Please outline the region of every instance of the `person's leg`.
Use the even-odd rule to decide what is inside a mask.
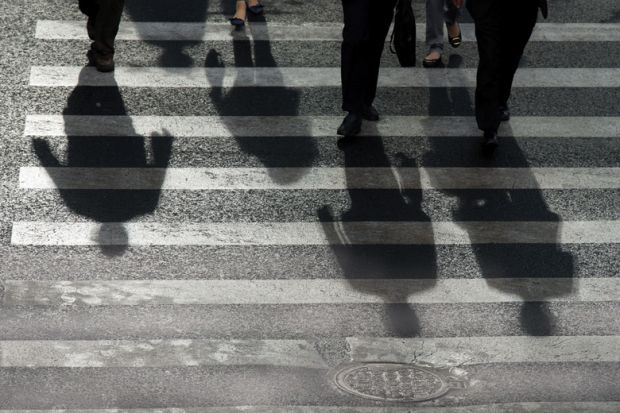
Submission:
[[[426,37],[425,41],[428,53],[426,57],[430,59],[436,59],[440,57],[443,51],[444,35],[443,27],[444,23],[444,0],[426,0]],[[433,56],[428,56],[433,53],[434,52]]]
[[[88,16],[87,28],[89,36],[93,42],[91,44],[91,48],[88,54],[90,62],[95,65],[98,70],[104,72],[114,71],[114,42],[118,31],[124,4],[124,0],[80,0],[79,5],[81,11]]]
[[[343,40],[341,49],[342,109],[348,113],[339,127],[337,133],[344,136],[354,136],[360,132],[362,124],[362,113],[364,108],[365,86],[367,82],[368,61],[367,56],[369,46],[370,14],[370,5],[374,0],[342,0],[344,19]]]
[[[94,41],[96,36],[95,29],[95,18],[97,14],[98,8],[98,4],[97,0],[79,0],[79,7],[80,11],[88,17],[87,26],[87,30],[89,38]]]
[[[102,56],[113,56],[114,52],[114,42],[119,28],[124,4],[124,0],[97,0],[98,8],[94,24],[94,37],[93,50],[98,54]]]
[[[370,17],[370,5],[373,0],[342,0],[344,19],[343,40],[341,50],[341,66],[343,110],[349,112],[361,112],[363,106],[367,73],[367,56],[369,44]]]
[[[495,2],[492,6],[478,9],[469,8],[475,23],[475,28],[479,58],[477,74],[477,82],[475,96],[475,110],[478,127],[486,133],[496,133],[500,122],[499,116],[500,92],[500,73],[501,69],[500,60],[502,50],[505,46],[501,37],[501,16],[500,12],[501,2]]]
[[[245,0],[236,0],[236,6],[235,13],[232,19],[238,19],[242,21],[245,21],[247,16],[247,7],[248,7]]]
[[[462,42],[462,36],[460,26],[458,23],[458,20],[460,16],[460,9],[455,6],[452,0],[444,0],[444,18],[446,25],[448,33],[449,41],[452,47],[459,47]]]
[[[444,0],[444,20],[447,26],[451,26],[458,22],[461,13],[460,9],[455,6],[452,0]]]
[[[394,10],[397,0],[382,0],[373,2],[370,9],[371,19],[369,45],[366,56],[367,75],[365,82],[365,90],[363,102],[366,108],[370,107],[375,99],[378,82],[381,58],[384,49],[385,43],[394,15]]]
[[[502,49],[501,61],[500,88],[499,102],[500,106],[507,108],[507,103],[510,96],[514,77],[525,48],[529,40],[537,20],[538,10],[538,0],[521,0],[518,4],[507,2],[502,21],[502,37],[504,41]]]
[[[79,8],[81,12],[89,17],[91,17],[95,15],[97,11],[98,7],[98,1],[96,0],[79,0]]]

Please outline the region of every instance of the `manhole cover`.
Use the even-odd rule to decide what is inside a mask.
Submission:
[[[462,388],[464,383],[445,378],[429,369],[409,364],[387,363],[366,363],[364,364],[351,366],[341,369],[336,375],[336,383],[339,388],[349,393],[362,397],[375,400],[401,402],[423,401],[441,397],[453,388]]]

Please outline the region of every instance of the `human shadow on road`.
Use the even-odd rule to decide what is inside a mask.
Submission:
[[[276,183],[285,186],[301,179],[312,165],[318,153],[316,142],[312,135],[311,123],[308,117],[300,116],[301,90],[283,86],[284,78],[273,55],[270,40],[254,40],[250,38],[252,34],[252,24],[248,24],[244,30],[230,33],[234,37],[233,48],[235,68],[231,71],[226,68],[217,50],[211,48],[205,61],[208,82],[212,85],[209,96],[216,110],[231,136],[235,137],[240,149],[244,152],[254,157],[265,167],[271,179]],[[259,138],[239,131],[239,118],[251,116],[259,130],[267,129],[274,117],[285,118],[294,123],[295,136],[281,136],[277,132],[272,135],[261,133]],[[269,68],[269,81],[275,86],[248,86],[243,80],[261,78],[260,68]],[[263,16],[253,18],[255,23],[262,24],[261,35],[268,39],[269,28]],[[237,75],[232,82],[232,87],[219,87],[229,80],[227,73],[237,71]],[[285,173],[277,173],[273,168],[288,168]]]
[[[124,223],[133,219],[153,212],[158,204],[162,186],[171,154],[172,138],[154,135],[147,140],[137,134],[129,118],[123,118],[124,136],[92,136],[88,131],[97,127],[97,121],[102,116],[126,116],[127,111],[118,86],[102,87],[88,87],[78,85],[70,95],[63,113],[67,140],[67,148],[64,157],[56,155],[47,140],[36,138],[32,141],[33,149],[41,164],[53,180],[65,204],[72,212],[95,222],[102,223],[97,234],[92,235],[104,254],[111,256],[124,254],[128,243],[128,236]],[[132,172],[128,169],[124,173],[112,175],[108,179],[102,178],[108,168],[151,168],[147,177],[149,190],[136,190],[126,185],[131,179]],[[80,73],[80,80],[94,76],[94,68],[85,66]],[[102,180],[105,185],[100,189],[91,188]],[[74,115],[88,116],[93,118],[80,121]],[[95,76],[113,76],[113,74],[96,74]],[[89,170],[82,170],[77,168],[97,168]]]
[[[521,296],[523,302],[521,306],[521,325],[528,335],[553,335],[555,322],[545,300],[570,294],[574,287],[574,268],[572,255],[563,250],[560,242],[561,218],[550,210],[540,189],[493,188],[489,189],[443,189],[445,193],[456,198],[458,206],[453,212],[454,221],[463,223],[462,227],[466,230],[481,273],[490,287]],[[514,138],[508,122],[503,125],[500,134],[500,146],[493,157],[486,156],[481,152],[480,138],[467,138],[429,137],[432,150],[425,155],[423,162],[426,167],[440,167],[523,168],[526,172],[530,166],[525,155]],[[489,228],[466,225],[472,222],[495,222],[533,222],[520,235],[524,238],[536,238],[541,230],[535,226],[536,221],[549,223],[547,238],[558,240],[551,243],[515,243],[509,244],[487,243],[488,236],[493,230]],[[435,116],[474,114],[474,105],[467,88],[430,88],[429,115]],[[508,279],[519,278],[562,278],[553,290],[530,291],[527,286],[516,283],[507,283]],[[463,64],[460,56],[452,54],[448,67],[457,68]],[[435,179],[431,183],[437,188],[442,184]],[[536,182],[533,174],[528,181]]]
[[[207,17],[209,5],[214,1],[204,0],[178,0],[173,4],[168,0],[130,0],[125,2],[125,9],[131,18],[137,22],[176,22],[193,23],[195,27],[200,27],[204,34],[207,28]],[[148,40],[149,43],[161,48],[158,65],[164,67],[191,67],[195,62],[187,52],[186,48],[202,43],[202,40],[190,39],[173,41],[165,40]],[[233,5],[225,9],[234,8],[234,2],[227,2],[223,0],[218,1],[223,7],[229,3]],[[138,26],[138,32],[143,26]],[[147,32],[140,32],[144,36]]]
[[[367,221],[382,223],[393,222],[430,222],[429,216],[421,209],[422,192],[419,188],[419,182],[408,182],[398,173],[398,168],[416,168],[416,161],[402,154],[396,154],[396,165],[392,163],[386,154],[382,138],[376,132],[373,136],[358,138],[343,138],[337,144],[344,153],[347,183],[351,202],[349,209],[338,216],[328,204],[318,211],[318,216],[326,236],[345,276],[352,287],[362,293],[381,297],[386,305],[387,318],[390,326],[389,333],[399,337],[421,336],[421,325],[410,301],[415,301],[415,294],[433,287],[436,281],[436,253],[432,243],[413,245],[385,245],[383,239],[389,236],[382,227],[358,230],[346,225]],[[361,189],[355,184],[360,181],[354,169],[358,167],[392,168],[394,180],[389,189]],[[397,282],[386,289],[386,282]],[[425,237],[432,239],[432,229],[431,233]]]

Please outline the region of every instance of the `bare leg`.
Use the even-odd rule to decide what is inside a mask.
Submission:
[[[245,21],[246,19],[247,4],[246,4],[245,0],[238,0],[236,3],[236,10],[235,14],[232,18],[239,19]]]
[[[459,35],[460,33],[460,29],[459,25],[457,21],[456,21],[451,25],[447,25],[447,27],[448,33],[450,37],[455,37]]]

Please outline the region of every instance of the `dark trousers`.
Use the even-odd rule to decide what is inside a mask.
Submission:
[[[89,37],[93,41],[92,48],[94,52],[103,55],[109,55],[114,53],[114,43],[119,27],[125,0],[79,0],[79,7],[82,12],[89,17],[87,28]]]
[[[539,5],[537,0],[520,0],[516,1],[498,0],[468,0],[467,7],[474,20],[479,56],[475,102],[478,127],[484,131],[496,131],[500,123],[500,106],[506,105],[510,96],[513,79],[526,45],[536,23]]]
[[[344,20],[343,40],[341,54],[341,70],[343,101],[343,110],[357,112],[361,111],[363,106],[371,106],[376,94],[381,56],[383,51],[385,42],[394,14],[394,10],[397,0],[342,0]]]

